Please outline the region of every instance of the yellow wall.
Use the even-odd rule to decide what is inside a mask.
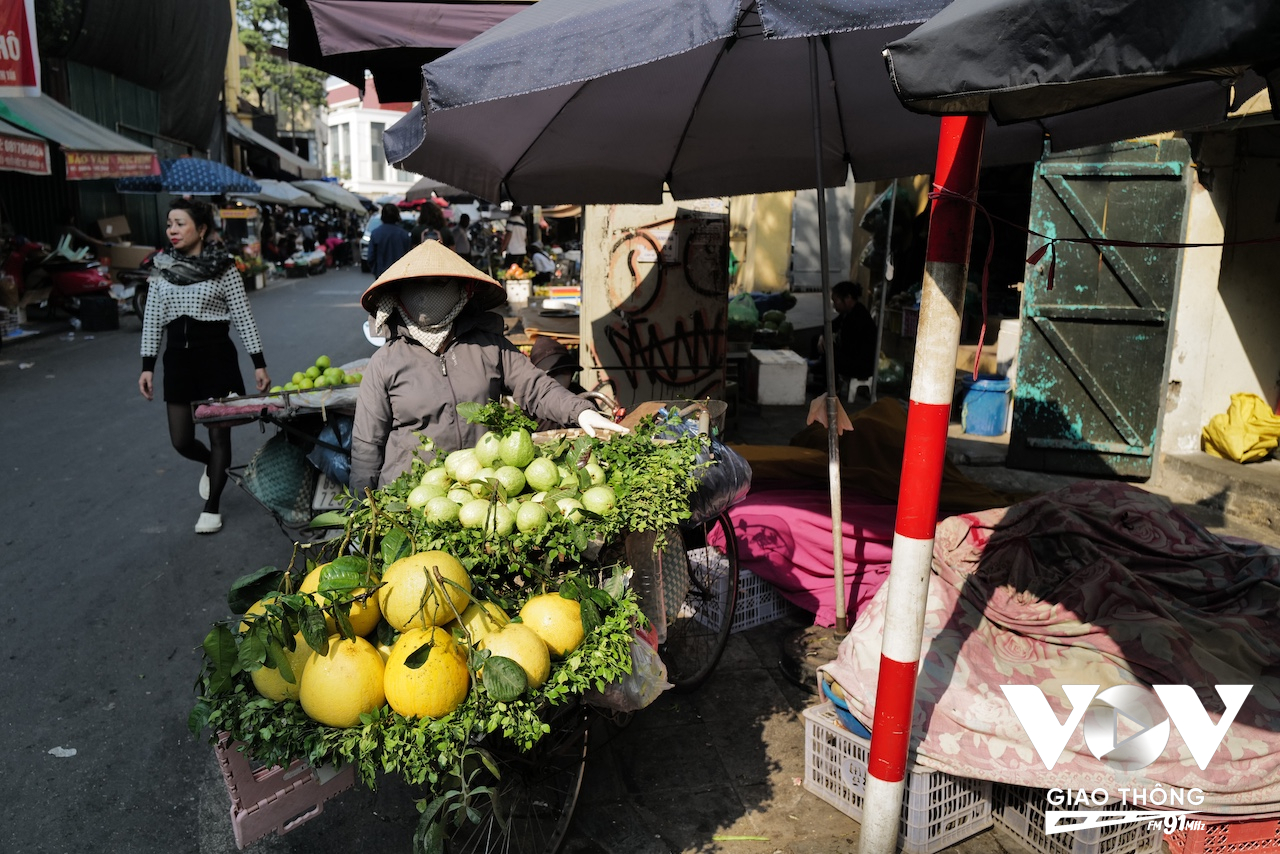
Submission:
[[[737,278],[731,285],[736,292],[779,292],[788,289],[788,271],[791,253],[792,205],[796,194],[791,191],[730,198],[731,248],[740,263]]]

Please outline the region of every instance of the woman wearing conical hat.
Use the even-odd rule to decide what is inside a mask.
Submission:
[[[418,245],[391,266],[362,294],[361,305],[374,316],[373,331],[388,338],[363,371],[352,435],[350,487],[357,496],[390,482],[408,469],[424,435],[445,452],[473,446],[487,428],[458,417],[457,404],[470,401],[484,403],[509,393],[532,418],[579,425],[592,437],[603,431],[626,432],[623,428],[598,413],[591,403],[573,394],[535,365],[505,337],[503,319],[492,310],[506,303],[505,291],[496,281],[433,239]]]

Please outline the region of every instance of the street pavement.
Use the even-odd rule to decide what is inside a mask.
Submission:
[[[5,746],[0,791],[7,818],[0,830],[0,851],[16,854],[92,851],[138,854],[228,854],[234,850],[228,795],[205,733],[197,738],[186,729],[202,639],[214,621],[227,615],[225,593],[235,577],[262,566],[288,564],[292,544],[265,509],[232,484],[223,497],[224,530],[215,536],[196,536],[198,468],[170,448],[162,403],[144,401],[136,390],[140,321],[126,316],[117,332],[53,332],[0,349],[0,435],[6,439],[0,507],[6,627],[0,717]],[[815,698],[784,678],[778,665],[781,640],[805,623],[792,616],[733,635],[723,661],[706,685],[690,696],[665,695],[627,728],[595,744],[576,820],[566,844],[567,852],[726,852],[752,854],[855,851],[858,825],[801,788],[805,753],[802,712]],[[369,355],[357,299],[370,278],[352,270],[307,279],[277,280],[250,296],[273,378],[279,383],[324,352],[337,364]],[[417,814],[408,788],[388,777],[373,791],[357,787],[327,803],[322,814],[283,837],[267,837],[249,849],[260,852],[408,852]],[[974,477],[1008,489],[1052,486],[1053,478],[1003,470],[1001,449],[956,438],[952,450]],[[737,439],[781,445],[803,426],[804,407],[743,407]],[[244,464],[268,434],[250,425],[234,429],[234,464]],[[966,854],[1004,850],[1009,839],[989,830],[951,849]],[[252,377],[250,362],[242,356],[242,373]]]

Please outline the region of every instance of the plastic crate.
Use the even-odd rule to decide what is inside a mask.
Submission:
[[[1246,819],[1239,817],[1227,817],[1209,818],[1200,815],[1188,816],[1204,825],[1195,829],[1174,831],[1164,837],[1172,854],[1251,854],[1265,854],[1269,852],[1280,852],[1280,818],[1256,819]]]
[[[799,609],[784,598],[773,585],[745,569],[740,569],[738,594],[730,629],[731,633],[737,633],[778,619]],[[722,584],[728,573],[728,558],[716,549],[707,547],[689,551],[691,570],[702,578],[711,578],[716,585]],[[699,621],[713,627],[720,625],[720,598],[718,594],[708,604],[705,614],[698,614]]]
[[[214,749],[231,799],[230,816],[237,849],[241,849],[273,832],[282,836],[321,814],[325,802],[355,784],[355,768],[351,764],[339,770],[330,765],[315,768],[297,759],[286,768],[256,766],[242,748],[242,742],[233,742],[228,734],[221,732]]]
[[[991,782],[961,778],[920,766],[913,766],[909,770],[903,801],[898,843],[899,850],[908,854],[933,854],[992,826]],[[869,741],[852,734],[839,723],[832,703],[804,709],[806,748],[804,788],[856,820],[861,821],[864,807]]]
[[[996,826],[1003,829],[1022,847],[1038,854],[1157,854],[1163,849],[1162,827],[1150,827],[1147,821],[1083,829],[1050,835],[1045,833],[1046,790],[996,783],[992,791],[993,813]],[[1116,807],[1094,807],[1073,805],[1064,809],[1077,810],[1112,810]]]

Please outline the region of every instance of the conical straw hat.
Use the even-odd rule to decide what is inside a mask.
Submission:
[[[444,277],[473,280],[476,284],[473,288],[472,300],[480,298],[487,307],[496,307],[506,300],[505,290],[498,282],[436,240],[428,239],[412,249],[394,263],[366,289],[361,298],[361,306],[371,313],[377,311],[377,301],[381,288],[403,281],[436,277]]]

